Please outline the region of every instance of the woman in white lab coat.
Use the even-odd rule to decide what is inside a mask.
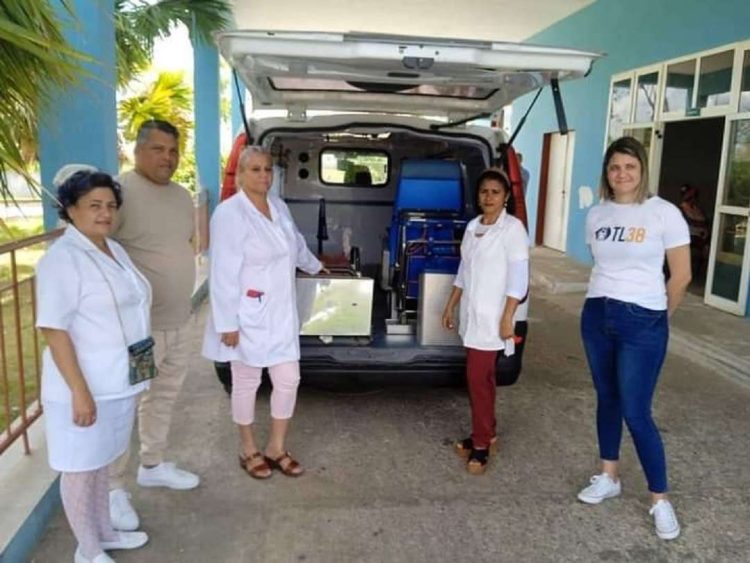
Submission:
[[[460,302],[459,333],[467,350],[467,378],[472,418],[472,432],[470,437],[459,441],[455,445],[456,451],[467,460],[467,470],[473,474],[483,474],[486,468],[490,452],[497,450],[495,407],[496,378],[495,373],[496,358],[499,351],[512,355],[516,308],[528,290],[528,237],[523,223],[512,215],[514,206],[511,185],[505,173],[498,169],[488,169],[481,174],[477,183],[477,198],[482,214],[468,223],[461,245],[461,261],[454,285],[443,314],[442,323],[445,328],[454,329],[454,308]]]
[[[261,147],[247,147],[240,156],[237,175],[238,192],[217,207],[210,222],[210,293],[211,307],[204,338],[203,355],[215,361],[232,363],[232,418],[238,426],[241,441],[240,466],[252,477],[262,479],[270,477],[273,468],[292,478],[301,475],[304,468],[286,451],[285,442],[290,420],[294,410],[299,379],[299,323],[296,305],[295,274],[297,267],[312,275],[322,270],[322,264],[310,251],[294,223],[286,204],[279,198],[269,193],[273,175],[271,154]],[[256,395],[263,367],[268,367],[273,386],[271,397],[271,428],[268,442],[263,452],[257,447],[253,432]]]
[[[147,382],[130,384],[128,346],[149,337],[151,292],[149,282],[138,272],[122,247],[108,237],[122,200],[119,186],[110,175],[90,170],[72,173],[58,188],[61,218],[69,224],[64,232],[37,264],[37,325],[49,346],[43,353],[41,400],[44,408],[49,462],[52,469],[62,472],[60,489],[64,511],[79,545],[73,558],[76,563],[113,561],[104,550],[137,548],[146,543],[148,536],[143,532],[116,532],[110,522],[107,466],[124,452],[128,445],[134,420],[137,395],[146,388]]]

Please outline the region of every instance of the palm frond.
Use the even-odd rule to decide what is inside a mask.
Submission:
[[[187,27],[192,36],[207,42],[212,42],[212,33],[230,27],[232,10],[228,0],[160,0],[152,4],[144,0],[115,0],[115,17],[116,37],[118,48],[118,83],[121,87],[147,67],[152,57],[154,42],[159,38],[167,37],[174,26],[181,23]]]
[[[120,125],[125,139],[129,141],[135,140],[138,130],[143,122],[150,119],[159,119],[168,121],[177,127],[180,132],[180,149],[184,152],[186,142],[192,127],[192,101],[193,97],[192,88],[185,83],[184,74],[178,71],[170,72],[165,72],[160,73],[154,81],[138,93],[121,101],[118,110]]]
[[[89,59],[72,48],[63,36],[60,23],[50,2],[45,0],[4,0],[0,5],[0,116],[0,195],[11,199],[6,174],[11,171],[21,174],[35,188],[36,183],[27,170],[25,159],[20,146],[37,137],[37,118],[52,101],[52,93],[58,88],[63,88],[73,83],[82,71],[80,64]],[[66,0],[59,0],[68,11],[72,13],[70,5]]]

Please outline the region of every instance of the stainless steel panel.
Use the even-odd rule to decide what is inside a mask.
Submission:
[[[316,336],[369,336],[371,332],[374,280],[370,278],[356,278],[340,276],[325,276],[305,277],[299,276],[296,281],[298,310],[301,325],[300,334]]]
[[[457,330],[447,330],[442,327],[442,316],[444,308],[453,287],[454,275],[442,273],[423,273],[420,277],[420,295],[417,318],[417,336],[418,342],[423,345],[463,346]],[[458,320],[459,306],[456,306],[455,318],[457,326]]]
[[[411,320],[405,323],[400,322],[395,319],[386,319],[386,334],[391,335],[414,335],[416,331],[415,322]]]

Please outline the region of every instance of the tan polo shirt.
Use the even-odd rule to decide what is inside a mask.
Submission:
[[[195,260],[191,240],[194,235],[194,207],[191,195],[185,188],[173,182],[166,185],[155,184],[133,170],[117,177],[117,181],[122,185],[123,202],[113,236],[125,248],[133,262],[149,281],[152,287],[153,299],[151,317],[153,330],[167,330],[180,327],[188,320],[191,312],[191,298],[195,282]]]

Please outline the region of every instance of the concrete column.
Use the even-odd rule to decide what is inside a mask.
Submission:
[[[219,95],[220,89],[218,49],[212,44],[207,44],[194,38],[193,43],[194,52],[195,148],[198,186],[208,196],[209,210],[213,210],[218,202],[220,191],[220,105]]]
[[[118,174],[117,141],[115,33],[113,23],[114,0],[72,0],[68,3],[74,8],[75,18],[71,17],[60,1],[52,3],[62,21],[66,37],[73,47],[91,57],[92,61],[82,65],[89,75],[80,77],[75,86],[52,93],[50,106],[39,117],[39,149],[42,186],[53,192],[52,180],[57,170],[64,165],[72,162],[90,164],[112,174]],[[57,225],[57,214],[51,198],[46,193],[43,197],[44,223],[46,231]]]

